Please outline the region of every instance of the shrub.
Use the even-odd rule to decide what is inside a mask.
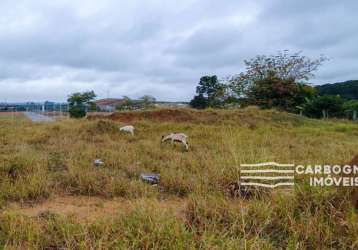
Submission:
[[[73,106],[69,108],[69,111],[70,117],[75,118],[82,118],[86,116],[86,110],[84,106]]]
[[[343,105],[344,101],[338,96],[320,96],[308,101],[303,105],[303,110],[304,114],[310,117],[317,118],[321,118],[321,117],[325,118],[334,117],[342,117],[343,113]]]

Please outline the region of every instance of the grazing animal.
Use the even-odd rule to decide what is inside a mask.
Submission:
[[[134,135],[134,130],[135,130],[134,126],[130,125],[126,125],[128,126],[124,126],[120,128],[120,131],[125,132],[131,133],[131,135]]]
[[[166,141],[170,140],[173,145],[174,143],[175,142],[179,142],[183,144],[187,150],[189,149],[189,145],[187,141],[188,136],[183,133],[172,133],[166,136],[162,136],[162,140],[161,141],[162,143]]]

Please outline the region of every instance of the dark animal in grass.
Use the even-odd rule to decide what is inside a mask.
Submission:
[[[11,182],[15,182],[15,180],[19,178],[20,175],[18,169],[13,167],[11,167],[8,171],[8,175],[11,180]]]

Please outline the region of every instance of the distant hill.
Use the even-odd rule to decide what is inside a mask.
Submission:
[[[351,81],[341,82],[337,83],[320,85],[315,87],[319,95],[340,95],[342,98],[347,99],[354,99],[358,100],[358,80],[349,80]]]

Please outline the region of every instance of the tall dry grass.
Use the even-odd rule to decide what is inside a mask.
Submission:
[[[197,121],[195,111],[184,110],[187,122],[157,121],[146,114],[146,118],[130,122],[137,128],[135,137],[119,133],[118,128],[123,122],[106,119],[80,120],[64,120],[59,122],[35,124],[25,120],[2,119],[0,130],[0,202],[3,212],[0,218],[0,244],[7,247],[42,249],[109,249],[198,249],[354,249],[358,247],[358,230],[357,215],[346,197],[336,189],[309,188],[303,183],[290,193],[277,192],[259,199],[246,200],[234,199],[227,195],[227,185],[238,180],[238,166],[242,163],[270,161],[301,164],[339,164],[348,162],[358,151],[358,124],[341,121],[319,121],[271,110],[264,111],[253,108],[243,110],[221,111],[215,110],[203,111]],[[24,216],[7,208],[10,202],[35,205],[55,195],[84,195],[102,197],[106,199],[117,197],[133,200],[140,198],[148,199],[148,204],[139,205],[121,215],[110,218],[105,216],[94,223],[82,223],[73,218],[49,212],[35,217]],[[189,135],[190,150],[186,152],[180,145],[160,144],[161,136],[170,132],[183,132]],[[184,208],[177,211],[160,210],[150,200],[169,200],[173,197],[181,198]],[[161,176],[161,184],[155,188],[140,181],[138,175],[142,172],[158,172]],[[105,162],[104,168],[95,168],[92,161],[99,158]],[[209,118],[205,121],[205,112]]]

